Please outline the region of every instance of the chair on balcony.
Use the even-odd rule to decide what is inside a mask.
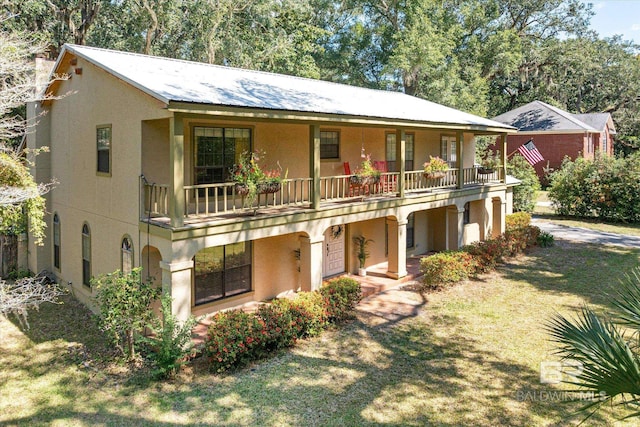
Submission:
[[[381,177],[378,186],[380,192],[385,193],[393,191],[393,183],[388,175],[381,175]],[[388,166],[386,161],[374,161],[374,168],[379,171],[383,174],[388,172]]]
[[[344,174],[347,176],[345,184],[345,188],[349,187],[348,197],[359,196],[363,188],[359,185],[351,182],[350,177],[352,174],[349,163],[348,161],[343,163],[344,170]]]

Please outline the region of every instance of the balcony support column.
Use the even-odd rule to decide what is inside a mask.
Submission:
[[[393,217],[387,217],[386,221],[388,229],[388,267],[387,276],[395,279],[399,279],[407,275],[406,260],[406,233],[408,221],[405,219],[399,220]]]
[[[405,168],[406,160],[406,152],[405,148],[406,144],[406,135],[404,129],[397,128],[396,131],[396,159],[398,163],[398,168],[399,176],[397,186],[397,194],[399,198],[404,198],[405,194],[405,178],[406,166]]]
[[[300,237],[300,287],[302,291],[310,291],[320,289],[323,279],[323,259],[324,235],[308,237]]]
[[[464,136],[463,132],[458,131],[456,135],[456,156],[458,169],[457,180],[457,188],[461,190],[464,186],[464,163],[463,158],[464,152],[463,148],[464,144]]]
[[[446,250],[457,250],[463,246],[464,238],[464,208],[460,208],[454,205],[447,207],[446,216]]]
[[[169,194],[169,212],[170,222],[172,227],[182,227],[184,224],[185,203],[184,183],[184,133],[182,117],[175,113],[169,120],[170,124],[169,137],[170,141],[169,160],[170,181]]]
[[[501,135],[502,150],[501,159],[502,164],[501,169],[501,174],[500,172],[501,178],[501,182],[506,183],[507,169],[507,134],[505,133]]]
[[[320,169],[320,129],[319,125],[310,125],[309,130],[309,173],[312,180],[310,199],[312,209],[318,209],[320,205],[321,192]]]
[[[163,292],[167,292],[172,296],[171,313],[182,321],[186,321],[191,314],[192,292],[192,282],[193,260],[187,261],[170,262],[160,261],[160,267],[162,271],[162,286]]]

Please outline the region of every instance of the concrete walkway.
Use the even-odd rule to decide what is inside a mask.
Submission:
[[[573,227],[559,224],[536,218],[532,218],[532,224],[537,226],[542,230],[551,233],[555,239],[578,242],[598,244],[622,246],[636,248],[640,248],[640,237],[600,231],[579,227]]]

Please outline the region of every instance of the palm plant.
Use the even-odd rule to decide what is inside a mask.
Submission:
[[[576,360],[582,364],[582,372],[565,382],[579,387],[576,393],[585,393],[598,397],[580,409],[588,413],[587,418],[594,414],[602,404],[609,402],[627,406],[632,412],[624,418],[640,417],[640,355],[638,342],[634,340],[640,333],[640,268],[636,268],[622,282],[612,302],[617,312],[610,318],[599,316],[587,307],[583,307],[577,319],[569,319],[559,314],[555,315],[545,327],[559,347],[557,353],[564,359]],[[624,329],[630,329],[634,331],[630,337]]]

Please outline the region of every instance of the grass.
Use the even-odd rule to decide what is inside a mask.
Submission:
[[[570,416],[580,403],[562,402],[561,386],[539,383],[541,361],[557,360],[541,326],[554,312],[571,313],[586,302],[602,312],[610,309],[605,295],[614,289],[621,274],[639,264],[640,250],[560,242],[552,248],[538,249],[499,268],[497,272],[436,293],[399,292],[399,305],[385,314],[360,312],[356,321],[245,369],[222,376],[209,374],[200,364],[190,367],[175,380],[156,383],[148,382],[144,374],[100,359],[107,350],[85,309],[70,299],[60,306],[47,306],[30,316],[31,330],[24,334],[10,321],[0,320],[0,330],[3,335],[0,350],[0,425],[19,425],[279,425],[341,426],[350,425],[440,425],[444,426],[549,425],[573,425],[582,419]],[[626,413],[607,408],[586,425],[610,425]]]

